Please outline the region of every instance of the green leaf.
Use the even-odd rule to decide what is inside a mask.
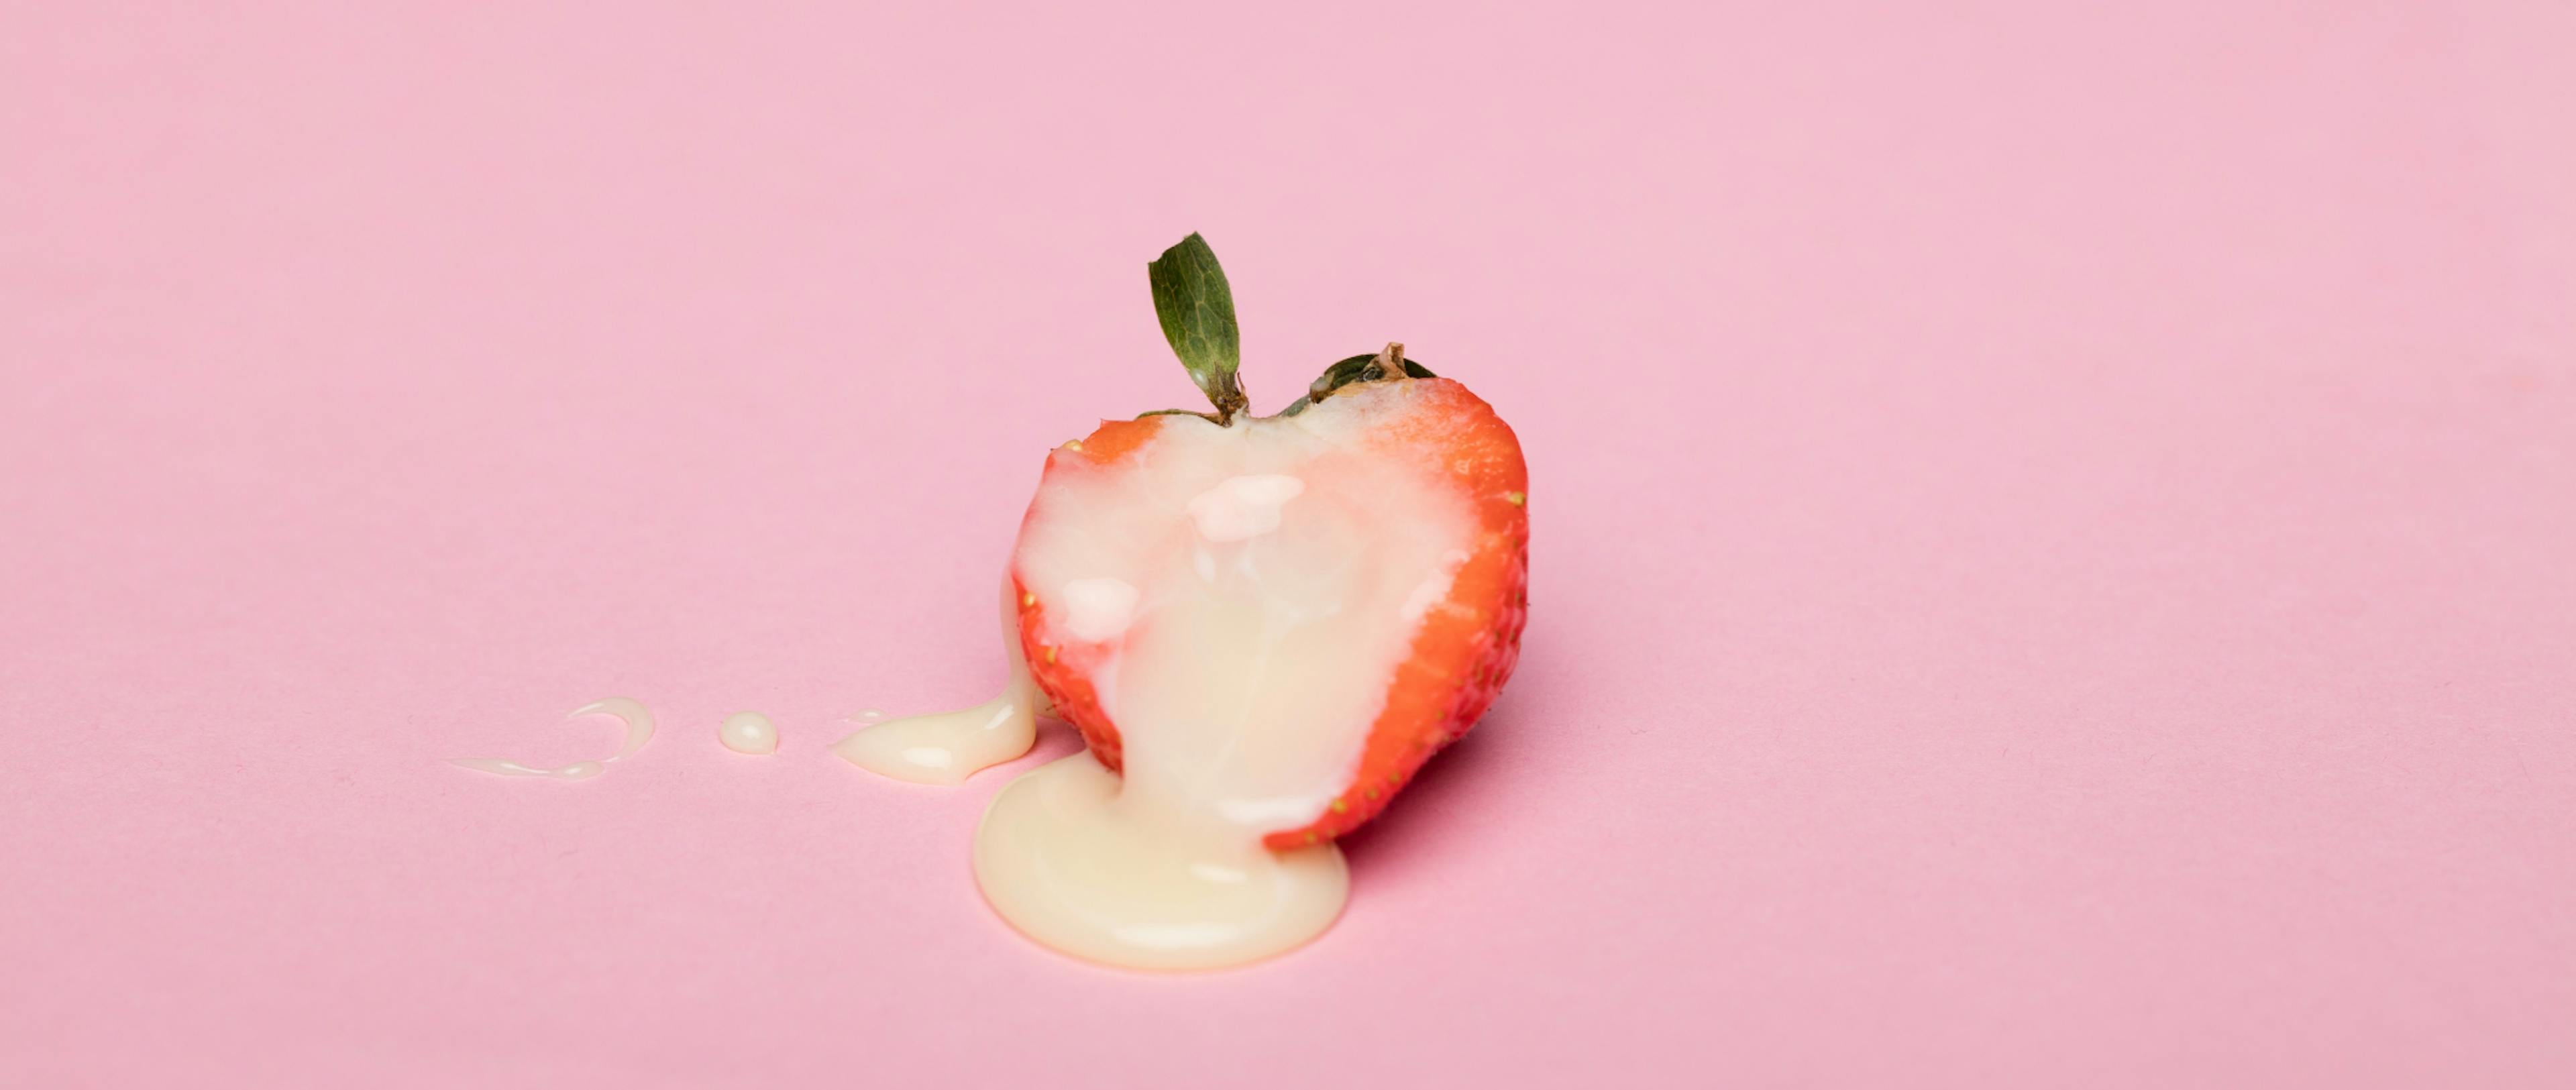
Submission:
[[[1381,381],[1390,377],[1377,362],[1381,354],[1363,354],[1346,358],[1331,365],[1310,385],[1308,394],[1281,412],[1280,416],[1293,416],[1327,397],[1340,388],[1351,383]],[[1437,377],[1429,369],[1408,356],[1401,361],[1406,377],[1419,379]]]
[[[1216,408],[1218,423],[1226,423],[1249,403],[1237,377],[1240,360],[1239,336],[1230,288],[1217,259],[1202,237],[1194,232],[1149,264],[1149,279],[1161,330],[1192,378]]]

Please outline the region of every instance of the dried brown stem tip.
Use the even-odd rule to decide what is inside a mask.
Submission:
[[[1378,369],[1382,378],[1392,380],[1408,377],[1402,364],[1403,358],[1403,345],[1399,342],[1389,342],[1381,352],[1372,361],[1371,366]]]

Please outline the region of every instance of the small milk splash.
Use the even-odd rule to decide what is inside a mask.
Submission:
[[[582,761],[555,768],[545,768],[501,758],[455,758],[449,764],[495,775],[523,777],[544,777],[571,780],[587,779],[599,775],[606,765],[632,756],[643,748],[652,737],[655,727],[652,715],[641,703],[630,698],[612,697],[586,704],[567,713],[567,720],[602,714],[620,719],[627,729],[622,746],[615,754],[597,761]]]

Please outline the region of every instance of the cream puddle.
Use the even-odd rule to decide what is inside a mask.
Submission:
[[[933,785],[959,785],[975,772],[1024,756],[1034,744],[1040,698],[1020,648],[1014,605],[1007,581],[1002,590],[1001,618],[1010,676],[1001,694],[978,706],[956,711],[886,719],[867,726],[834,744],[831,751],[857,766],[894,779]]]
[[[1243,965],[1293,950],[1330,927],[1348,896],[1348,871],[1341,850],[1328,843],[1276,854],[1223,828],[1172,816],[1121,794],[1122,780],[1084,751],[1048,764],[1011,781],[991,802],[977,830],[973,852],[975,879],[991,907],[1017,930],[1045,946],[1092,962],[1138,969],[1201,970]]]

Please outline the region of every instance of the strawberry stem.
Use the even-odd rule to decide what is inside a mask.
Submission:
[[[1213,252],[1200,235],[1194,232],[1149,264],[1149,280],[1160,326],[1169,344],[1216,411],[1212,419],[1220,425],[1229,424],[1233,415],[1249,406],[1237,374],[1240,362],[1239,333],[1228,283]]]
[[[1324,400],[1344,386],[1355,383],[1393,380],[1406,378],[1423,379],[1437,377],[1419,362],[1404,357],[1401,342],[1390,342],[1379,354],[1348,357],[1331,365],[1309,387],[1308,394],[1282,411],[1281,416],[1294,416],[1316,403]]]

